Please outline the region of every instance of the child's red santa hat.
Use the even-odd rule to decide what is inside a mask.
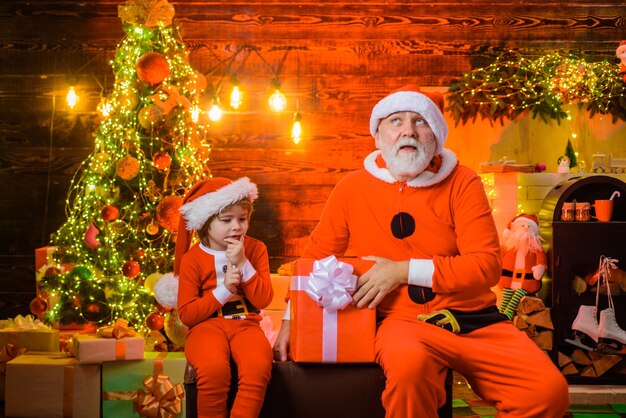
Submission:
[[[434,134],[437,142],[435,156],[441,153],[448,134],[448,129],[447,124],[443,115],[444,105],[444,99],[442,94],[438,92],[422,92],[416,85],[406,85],[388,95],[379,101],[373,108],[370,119],[370,132],[372,136],[376,135],[380,121],[385,118],[394,113],[404,111],[411,111],[421,114],[428,123]]]
[[[191,241],[193,231],[201,229],[210,217],[217,214],[228,206],[246,199],[252,202],[258,197],[257,186],[246,177],[233,181],[225,178],[216,177],[210,179],[202,180],[193,185],[185,196],[180,211],[179,225],[175,251],[174,274],[178,275],[182,256],[188,251]]]

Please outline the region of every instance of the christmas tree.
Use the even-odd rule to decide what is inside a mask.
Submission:
[[[197,181],[210,175],[207,165],[210,150],[204,139],[206,126],[197,123],[197,99],[206,87],[206,79],[189,65],[185,48],[172,21],[175,9],[164,0],[130,0],[118,9],[126,35],[118,45],[111,63],[115,78],[113,89],[102,107],[108,114],[96,130],[94,150],[81,165],[71,183],[66,203],[67,220],[53,236],[51,244],[57,247],[54,257],[56,265],[48,267],[39,283],[39,291],[50,300],[44,319],[63,325],[93,323],[97,325],[110,324],[122,317],[138,330],[159,330],[165,321],[167,334],[168,308],[158,305],[153,294],[153,286],[163,275],[172,271],[175,239],[179,216],[178,211],[186,190]]]
[[[574,150],[573,146],[571,142],[571,139],[568,138],[568,140],[565,151],[564,155],[568,157],[569,159],[569,167],[572,168],[576,167],[578,163],[577,160],[576,154]]]

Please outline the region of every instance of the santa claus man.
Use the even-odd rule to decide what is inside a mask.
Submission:
[[[501,249],[502,257],[502,271],[498,286],[502,291],[502,299],[499,310],[512,319],[520,299],[527,294],[535,294],[541,289],[541,281],[546,269],[546,254],[542,247],[538,226],[538,218],[534,215],[522,214],[513,219],[508,229],[504,231],[504,236]]]

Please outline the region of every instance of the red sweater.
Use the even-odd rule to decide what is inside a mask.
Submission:
[[[496,297],[490,288],[497,284],[501,271],[498,235],[482,183],[478,175],[467,167],[456,165],[456,159],[453,155],[452,164],[448,163],[447,172],[435,184],[416,186],[380,179],[376,169],[362,169],[351,173],[339,181],[328,200],[319,222],[312,234],[302,257],[320,259],[330,255],[342,256],[350,245],[358,256],[378,256],[398,261],[412,259],[432,259],[434,264],[432,289],[436,294],[434,299],[424,304],[416,304],[408,296],[407,285],[402,285],[387,296],[377,307],[378,315],[384,317],[397,317],[413,320],[420,314],[443,308],[451,308],[466,311],[476,310],[495,305]],[[392,218],[400,212],[407,212],[415,221],[415,233],[403,239],[395,238],[390,227]]]
[[[181,322],[190,328],[199,323],[208,319],[215,311],[224,305],[215,297],[213,291],[218,285],[218,278],[222,287],[223,272],[216,273],[216,256],[204,250],[198,242],[182,257],[179,278],[178,303],[178,309]],[[273,296],[267,249],[264,243],[246,235],[244,240],[245,256],[256,271],[248,280],[242,282],[238,289],[238,293],[248,299],[256,308],[261,309],[269,305]],[[260,314],[253,313],[246,316],[257,321],[261,320]]]

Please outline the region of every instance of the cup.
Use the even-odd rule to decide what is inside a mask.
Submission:
[[[572,202],[564,202],[562,206],[561,216],[561,220],[564,221],[573,221],[575,218],[575,210],[574,203]]]
[[[591,206],[589,202],[577,202],[575,206],[575,217],[576,221],[589,221],[590,219],[590,212]]]
[[[592,216],[592,218],[596,219],[600,222],[610,222],[612,217],[613,207],[613,200],[596,200],[592,206],[595,210],[596,216]]]

